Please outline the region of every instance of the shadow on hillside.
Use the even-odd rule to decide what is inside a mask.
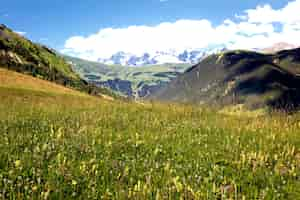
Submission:
[[[244,52],[240,53],[234,52],[228,52],[225,56],[224,60],[224,64],[228,67],[229,66],[231,67],[236,65],[240,63],[240,62],[244,60],[251,61],[260,61],[265,59],[266,57],[266,55],[261,54],[253,52]]]
[[[262,66],[272,65],[270,66],[274,65],[271,63],[271,65],[268,59],[259,59],[257,60],[251,60],[246,62],[240,61],[238,64],[234,65],[227,66],[225,67],[227,71],[228,71],[230,75],[227,77],[225,81],[229,81],[234,79],[235,77],[246,74],[250,74],[250,73],[254,72],[260,68],[264,67]]]
[[[277,57],[280,59],[286,59],[288,57],[292,58],[292,62],[298,62],[299,64],[300,60],[300,48],[296,48],[296,49],[289,50],[285,50],[278,52],[278,53]]]
[[[259,62],[254,65],[247,65],[242,67],[238,69],[234,72],[234,76],[241,75],[245,73],[253,72],[260,67],[264,67],[265,72],[262,74],[253,74],[253,76],[239,82],[233,90],[233,92],[238,95],[262,95],[273,91],[279,94],[278,96],[264,103],[272,108],[277,109],[291,111],[298,110],[300,106],[300,77],[297,76],[287,71],[272,63],[259,63]]]

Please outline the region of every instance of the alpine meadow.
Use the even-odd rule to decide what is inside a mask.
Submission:
[[[257,1],[247,4],[235,0],[223,1],[199,2],[195,0],[143,1],[132,0],[122,3],[116,1],[75,1],[70,4],[56,0],[51,3],[31,0],[16,7],[16,0],[3,3],[4,10],[0,10],[0,71],[0,199],[23,200],[57,199],[176,200],[228,199],[237,200],[272,199],[293,200],[300,199],[300,21],[296,11],[300,9],[300,0],[284,0],[280,3],[269,0]],[[217,3],[221,8],[214,8]]]

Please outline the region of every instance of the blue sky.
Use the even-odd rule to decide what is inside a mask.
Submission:
[[[69,37],[75,35],[87,35],[97,31],[102,28],[112,27],[117,28],[132,25],[155,25],[164,22],[171,22],[180,19],[209,19],[214,23],[219,23],[225,19],[232,16],[246,9],[253,8],[259,4],[270,3],[274,8],[282,6],[288,2],[287,0],[267,0],[263,1],[259,0],[244,1],[236,0],[211,0],[207,1],[195,0],[170,0],[166,1],[154,0],[53,0],[49,1],[45,0],[10,0],[1,2],[0,15],[0,22],[6,24],[15,30],[27,32],[27,36],[36,41],[41,40],[51,46],[58,48],[63,45],[65,40]]]
[[[91,35],[96,34],[101,30],[107,28],[117,29],[118,28],[126,28],[132,25],[153,27],[165,22],[175,23],[175,22],[183,19],[188,20],[206,20],[210,22],[212,26],[216,27],[220,25],[227,19],[237,20],[235,15],[242,15],[247,9],[254,9],[259,5],[269,4],[274,11],[284,8],[288,3],[294,1],[284,0],[253,0],[249,1],[233,0],[211,0],[207,1],[195,0],[118,0],[53,0],[49,1],[45,0],[11,0],[1,2],[0,15],[0,23],[4,23],[14,30],[19,31],[26,32],[26,36],[35,41],[43,43],[59,50],[64,49],[66,45],[66,41],[75,36],[79,36],[87,38]],[[292,13],[296,15],[299,13]]]

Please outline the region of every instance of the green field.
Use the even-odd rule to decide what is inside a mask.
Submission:
[[[0,199],[222,199],[300,199],[300,114],[289,116],[278,113],[254,118],[249,115],[245,117],[217,113],[213,110],[183,105],[170,105],[155,103],[127,103],[116,100],[107,100],[89,96],[64,93],[47,92],[49,88],[36,89],[12,87],[3,81],[0,88]]]
[[[92,75],[100,77],[100,79],[95,78],[95,80],[102,81],[112,80],[116,78],[129,81],[133,83],[133,85],[138,85],[141,81],[149,84],[153,84],[158,81],[163,81],[168,82],[172,78],[176,77],[176,75],[170,73],[178,72],[181,73],[191,66],[190,64],[174,64],[152,65],[140,67],[135,67],[116,65],[107,65],[95,62],[88,61],[77,58],[67,56],[63,56],[66,60],[73,63],[73,68],[82,76],[88,75]],[[155,76],[161,74],[165,74],[165,76]]]

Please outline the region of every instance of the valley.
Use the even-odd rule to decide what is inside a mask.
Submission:
[[[189,61],[176,63],[161,62],[136,64],[142,58],[137,58],[133,64],[118,58],[116,63],[107,62],[102,63],[89,61],[69,56],[41,44],[31,41],[22,33],[13,30],[4,25],[0,25],[0,199],[153,199],[157,200],[172,199],[198,200],[205,199],[300,199],[300,49],[283,43],[266,49],[268,52],[244,50],[229,50],[207,53],[194,63],[190,60],[192,53],[188,52],[180,57]]]
[[[192,65],[188,64],[173,64],[151,65],[138,67],[134,67],[118,65],[108,65],[84,60],[72,57],[66,56],[65,55],[65,59],[72,65],[74,70],[80,74],[82,78],[91,83],[93,83],[96,85],[108,88],[120,94],[136,99],[142,99],[150,96],[159,90],[177,76],[182,73]]]

